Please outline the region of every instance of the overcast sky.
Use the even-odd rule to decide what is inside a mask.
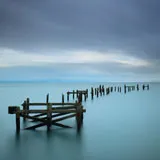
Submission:
[[[160,0],[13,0],[0,0],[0,80],[43,80],[47,79],[54,80],[82,80],[105,81],[160,81]]]

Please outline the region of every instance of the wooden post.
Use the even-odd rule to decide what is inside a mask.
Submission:
[[[74,98],[75,91],[73,89],[73,100]]]
[[[86,89],[86,95],[88,99],[88,89]]]
[[[24,114],[23,121],[27,120],[26,119],[27,112],[27,108],[26,101],[24,101],[23,106]]]
[[[78,90],[76,90],[76,93],[78,99]]]
[[[27,98],[26,103],[26,111],[29,111],[29,106],[30,102],[29,98]],[[29,113],[26,113],[26,115],[29,115]]]
[[[101,84],[99,87],[100,95],[101,93]]]
[[[121,92],[121,87],[119,87],[119,92]]]
[[[67,93],[67,101],[69,101],[69,90]]]
[[[139,84],[137,84],[137,91],[139,91]]]
[[[94,90],[92,86],[91,91],[91,98],[93,101],[94,94]]]
[[[126,85],[124,85],[124,92],[126,95]]]
[[[47,125],[47,130],[51,130],[50,129],[52,122],[51,124],[52,120],[52,105],[48,103],[47,106],[47,122],[48,120]]]
[[[87,97],[87,93],[84,93],[84,96],[86,102]]]
[[[114,91],[116,92],[116,87],[115,85]]]
[[[46,96],[46,102],[48,105],[49,101],[49,92]]]
[[[105,89],[103,85],[102,92],[103,90],[103,95],[105,95]]]
[[[142,89],[144,90],[145,89],[145,85],[143,83]]]
[[[64,103],[64,94],[62,94],[62,103]]]
[[[97,95],[97,89],[95,87],[95,95]]]
[[[77,128],[78,132],[81,128],[82,120],[82,109],[81,105],[78,105],[76,109],[76,116]]]
[[[99,92],[97,88],[97,97],[99,97]]]
[[[18,134],[20,131],[20,107],[17,107],[16,110],[16,130]]]
[[[83,102],[82,101],[82,93],[79,93],[78,102],[79,103]]]

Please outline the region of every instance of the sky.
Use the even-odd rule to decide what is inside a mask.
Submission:
[[[160,21],[159,17],[160,13],[160,0],[44,0],[0,0],[0,81],[16,81],[39,80],[66,81],[102,81],[106,82],[137,81],[160,81]]]

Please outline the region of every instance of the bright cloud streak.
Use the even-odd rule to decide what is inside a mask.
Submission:
[[[128,67],[136,67],[147,66],[151,65],[151,63],[145,60],[140,59],[135,57],[132,57],[121,52],[109,52],[105,54],[99,53],[101,52],[83,51],[72,51],[70,52],[68,51],[62,55],[45,55],[33,53],[32,54],[30,53],[22,52],[10,49],[4,48],[0,48],[0,67],[4,67],[21,66],[43,66],[48,64],[65,63],[117,63],[125,65]]]

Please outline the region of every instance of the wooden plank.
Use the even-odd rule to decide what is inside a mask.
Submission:
[[[46,123],[48,121],[41,118],[34,117],[27,115],[25,116],[27,117],[26,118],[38,121]],[[21,114],[19,115],[22,117],[23,117],[26,115]]]
[[[46,115],[46,113],[40,113],[42,114],[38,114],[31,117],[37,117]]]
[[[30,106],[46,106],[48,104],[46,103],[40,103],[34,102],[36,103],[29,103]],[[49,104],[56,105],[75,105],[75,103],[51,103]]]
[[[50,117],[54,118],[60,116],[67,115],[68,114],[72,114],[70,113],[57,113],[59,114],[55,114]],[[47,118],[47,116],[43,117],[40,119],[46,120]],[[30,122],[36,122],[38,120],[33,120]],[[45,115],[46,115],[46,114],[45,113]]]
[[[73,115],[70,115],[63,117],[53,120],[52,119],[52,124],[54,124],[56,122],[61,121],[66,119],[71,118],[76,116],[76,114],[71,114]]]
[[[35,129],[36,128],[41,127],[47,125],[45,123],[41,123],[30,127],[26,127],[25,130]]]
[[[54,109],[53,108],[52,113],[74,113],[77,111],[75,110],[71,109],[73,110],[59,109]],[[28,113],[46,113],[47,115],[47,110],[40,110],[36,109],[38,110],[30,110],[26,112]],[[20,112],[23,113],[23,111]]]
[[[55,124],[51,124],[53,125],[64,128],[73,128],[67,125],[64,125],[60,123],[53,123]]]

